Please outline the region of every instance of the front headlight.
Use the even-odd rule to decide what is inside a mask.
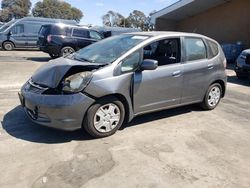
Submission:
[[[92,76],[92,72],[86,71],[87,72],[83,72],[72,75],[63,80],[63,86],[62,90],[65,92],[75,93],[78,92],[82,91],[87,85],[89,82]]]

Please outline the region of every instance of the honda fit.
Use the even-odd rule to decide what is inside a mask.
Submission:
[[[83,127],[89,134],[95,137],[103,137],[112,135],[120,128],[122,124],[130,121],[136,116],[147,113],[195,103],[199,103],[204,110],[213,110],[219,103],[221,98],[224,97],[226,88],[226,72],[225,74],[226,61],[225,57],[219,44],[215,41],[202,35],[176,32],[142,32],[138,33],[125,34],[108,38],[82,49],[75,53],[63,58],[59,58],[51,61],[37,70],[20,90],[19,97],[22,105],[30,118],[35,122],[42,125],[58,129],[69,130],[75,130]]]

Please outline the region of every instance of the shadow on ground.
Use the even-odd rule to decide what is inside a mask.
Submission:
[[[17,138],[20,139],[32,142],[43,143],[52,144],[69,142],[73,140],[87,140],[91,139],[91,137],[81,130],[70,132],[56,130],[40,126],[34,123],[28,118],[23,109],[21,106],[17,106],[5,115],[2,122],[2,126],[5,131],[12,136]]]
[[[28,60],[38,62],[47,62],[52,59],[49,57],[27,57],[29,58],[25,58]]]
[[[16,138],[32,142],[40,143],[53,144],[69,142],[73,140],[78,140],[80,141],[93,139],[87,133],[82,130],[79,130],[71,132],[56,130],[37,125],[29,120],[21,106],[17,106],[5,115],[2,122],[2,126],[5,131],[10,135]],[[144,125],[144,123],[179,115],[193,111],[200,111],[200,108],[194,105],[185,107],[162,111],[154,113],[144,115],[137,117],[131,122],[129,124],[122,127],[121,130],[134,126]]]
[[[250,86],[250,79],[246,79],[242,80],[237,78],[237,76],[228,76],[228,82],[235,84],[246,86]]]

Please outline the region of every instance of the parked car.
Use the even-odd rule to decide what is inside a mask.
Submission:
[[[225,94],[227,77],[225,72],[226,64],[226,60],[222,50],[217,42],[207,37],[196,34],[173,32],[143,32],[139,33],[124,34],[110,37],[80,50],[79,51],[64,58],[59,58],[50,62],[42,67],[32,75],[30,79],[23,86],[19,95],[21,103],[30,118],[35,122],[42,125],[59,129],[70,130],[74,130],[83,127],[90,134],[95,137],[105,137],[113,134],[120,128],[122,124],[130,121],[136,116],[147,113],[194,103],[199,103],[206,110],[212,110],[219,104],[220,100]]]
[[[112,36],[118,35],[126,33],[136,32],[140,32],[141,30],[142,29],[135,28],[119,27],[110,27],[106,26],[102,27],[98,26],[95,26],[91,27],[91,28],[98,31],[103,34],[105,38]]]
[[[242,52],[237,59],[236,62],[235,70],[236,74],[239,79],[245,79],[249,77],[250,77],[250,49],[249,49],[242,51]]]
[[[42,25],[50,23],[65,23],[74,25],[78,24],[75,21],[71,20],[53,19],[47,18],[29,17],[25,17],[25,18],[13,20],[7,23],[0,28],[0,44],[3,49],[9,51],[14,49],[15,48],[37,48],[38,32]]]
[[[91,44],[101,40],[104,38],[103,35],[96,31],[85,27],[74,26],[62,24],[49,24],[47,25],[43,25],[40,30],[39,33],[38,45],[40,50],[49,54],[52,58],[56,58],[60,56],[66,56],[78,50]]]

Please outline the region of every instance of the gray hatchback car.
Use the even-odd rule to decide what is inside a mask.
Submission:
[[[135,116],[151,112],[195,103],[199,103],[206,110],[211,110],[215,108],[225,94],[227,77],[225,72],[226,60],[219,44],[215,41],[202,35],[176,32],[140,32],[111,37],[91,45],[67,57],[57,59],[52,61],[38,69],[30,79],[24,84],[19,95],[20,101],[28,115],[34,122],[46,126],[66,130],[75,130],[83,127],[89,134],[95,137],[103,137],[112,135],[120,128],[122,124],[131,121]]]

